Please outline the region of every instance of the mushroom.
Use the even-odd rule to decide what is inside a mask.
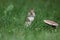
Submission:
[[[58,23],[55,22],[51,20],[44,20],[45,23],[49,25],[50,25],[56,29],[58,27]]]

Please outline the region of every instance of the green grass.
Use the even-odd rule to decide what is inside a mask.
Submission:
[[[0,40],[60,40],[60,28],[59,26],[56,33],[53,28],[50,27],[52,26],[46,25],[43,21],[44,19],[48,19],[53,20],[60,24],[60,0],[0,0]],[[31,24],[28,28],[24,26],[24,24],[25,18],[28,12],[29,8],[34,8],[36,14],[35,19],[32,24],[32,26]],[[53,33],[52,31],[53,29]]]

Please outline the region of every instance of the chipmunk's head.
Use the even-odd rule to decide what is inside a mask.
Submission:
[[[28,11],[32,13],[34,12],[34,9],[32,8]]]
[[[34,9],[32,7],[30,10],[29,8],[29,12],[32,16],[34,12]]]

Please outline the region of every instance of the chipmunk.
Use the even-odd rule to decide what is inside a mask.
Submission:
[[[34,20],[35,14],[34,9],[33,9],[29,10],[29,11],[25,21],[25,25],[27,26],[31,25],[31,24]]]

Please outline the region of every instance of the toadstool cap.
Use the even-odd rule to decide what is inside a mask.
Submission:
[[[45,23],[53,26],[58,26],[58,23],[55,22],[51,20],[44,20]]]

